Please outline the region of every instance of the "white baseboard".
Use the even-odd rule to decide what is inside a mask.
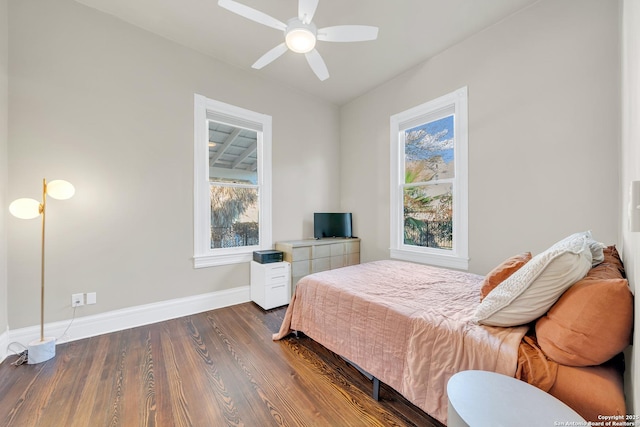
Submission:
[[[6,358],[8,354],[8,350],[7,348],[10,342],[9,339],[9,331],[7,327],[7,330],[1,334],[0,335],[0,364]]]
[[[71,319],[45,324],[45,337],[55,337],[58,344],[131,328],[189,315],[234,305],[250,301],[250,286],[244,286],[237,288],[138,306],[88,316],[76,317],[65,335],[65,331],[69,326]],[[40,337],[40,326],[31,326],[6,332],[0,336],[0,362],[7,356],[6,349],[9,344],[16,342],[26,346],[30,342]]]

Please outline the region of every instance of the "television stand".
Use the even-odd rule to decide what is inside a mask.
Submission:
[[[291,293],[295,292],[295,287],[299,279],[309,274],[327,270],[330,270],[360,263],[360,238],[354,237],[349,238],[330,238],[297,240],[276,242],[275,249],[283,252],[283,260],[291,263],[291,272],[292,280]]]

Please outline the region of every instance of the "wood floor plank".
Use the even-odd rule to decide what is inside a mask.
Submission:
[[[238,375],[237,382],[245,382],[247,387],[242,391],[244,395],[242,401],[246,406],[241,415],[246,419],[248,413],[250,413],[251,421],[271,425],[286,426],[290,424],[286,421],[294,414],[273,390],[273,385],[263,379],[264,370],[261,366],[265,356],[258,350],[263,350],[263,347],[257,348],[260,344],[259,337],[243,327],[244,322],[241,317],[235,316],[234,327],[230,330],[228,319],[220,318],[213,313],[208,313],[207,317],[212,327],[212,332],[215,332],[226,347],[227,352],[231,358],[230,362],[234,364],[236,369],[230,370]]]
[[[386,385],[381,386],[381,402],[371,398],[371,382],[341,358],[307,337],[289,337],[277,342],[271,341],[271,334],[278,330],[283,319],[285,308],[264,311],[252,302],[230,307],[59,345],[55,359],[36,365],[11,366],[14,355],[0,364],[0,425],[26,427],[49,426],[173,426],[180,427],[203,426],[412,426],[441,427],[438,423]]]
[[[39,425],[53,419],[60,425],[71,425],[84,387],[85,371],[86,364],[81,361],[86,355],[77,343],[70,343],[65,351],[54,359],[47,362],[43,368],[46,380],[43,384],[36,385],[45,387],[42,394],[45,404],[40,406],[39,418],[35,423]]]
[[[201,330],[208,334],[208,326],[206,321],[202,321],[198,322],[199,318],[191,318],[187,324],[191,334],[192,348],[196,353],[186,352],[187,355],[195,354],[199,358],[198,369],[205,374],[208,388],[207,393],[213,397],[212,403],[218,406],[219,410],[218,422],[223,422],[228,426],[243,426],[244,424],[240,418],[236,404],[228,387],[231,383],[225,381],[224,374],[225,366],[220,364],[221,358],[224,353],[220,344],[214,341],[205,341],[202,336]]]
[[[239,329],[237,335],[241,336],[241,330],[246,338],[237,342],[237,354],[246,355],[242,362],[243,370],[250,379],[256,394],[259,396],[272,419],[273,425],[300,425],[301,421],[305,419],[306,408],[314,406],[314,402],[308,399],[308,395],[303,390],[290,387],[291,383],[288,364],[283,364],[282,351],[282,346],[273,343],[269,334],[257,333],[255,327],[256,321],[252,314],[237,308],[247,306],[238,306],[233,310],[237,312],[238,324]],[[269,360],[273,365],[271,369],[263,369],[265,359]],[[298,396],[297,401],[293,402],[288,397],[292,395]],[[283,371],[287,374],[282,375]]]
[[[171,413],[163,416],[172,420],[176,426],[188,426],[213,425],[217,420],[224,419],[222,410],[216,400],[215,389],[211,386],[209,368],[203,363],[203,359],[200,355],[202,344],[197,341],[198,349],[194,348],[193,329],[191,325],[191,318],[187,317],[166,322],[168,330],[162,341],[162,349],[167,361],[164,365],[168,382],[164,387],[169,393],[158,393],[162,398],[171,402],[170,406],[164,405],[160,407],[166,411],[170,409]]]
[[[25,365],[17,366],[13,366],[9,363],[18,358],[16,357],[4,361],[0,367],[6,368],[2,370],[3,374],[0,378],[3,382],[9,377],[12,377],[6,381],[12,383],[12,387],[2,387],[4,392],[0,401],[0,408],[2,416],[3,425],[18,425],[23,419],[25,423],[30,422],[33,426],[36,422],[30,419],[30,411],[42,404],[40,396],[34,396],[39,386],[47,381],[39,379],[44,366],[33,365],[22,368]],[[7,372],[7,369],[19,372],[17,373]]]
[[[156,367],[156,375],[158,415],[158,426],[188,427],[193,425],[184,391],[182,384],[183,379],[180,375],[180,357],[176,353],[172,338],[172,330],[178,337],[177,321],[163,322],[161,332],[152,343],[152,352],[157,355]]]
[[[87,426],[96,421],[98,415],[93,411],[96,406],[101,407],[105,402],[104,398],[107,388],[102,386],[103,381],[103,368],[106,364],[107,357],[109,353],[111,341],[107,335],[90,338],[92,351],[88,352],[84,351],[82,343],[77,343],[77,351],[85,354],[78,366],[84,369],[79,382],[83,385],[77,405],[78,408],[87,408],[87,411],[74,411],[69,425],[73,427]]]
[[[130,419],[137,419],[140,426],[147,426],[140,410],[144,404],[144,387],[141,370],[144,362],[144,343],[142,342],[148,330],[147,328],[141,328],[126,330],[121,345],[121,357],[117,373],[119,381],[112,419],[109,425],[116,426],[124,426],[126,421]]]
[[[299,360],[305,363],[297,369],[297,380],[302,383],[312,394],[314,389],[318,389],[318,383],[325,384],[324,391],[315,397],[316,401],[321,401],[328,410],[323,411],[323,417],[326,413],[331,414],[333,418],[325,420],[332,425],[346,425],[355,413],[363,425],[379,426],[386,425],[399,425],[395,423],[381,423],[372,409],[377,406],[371,397],[369,389],[352,387],[340,373],[335,371],[335,367],[331,367],[322,358],[318,358],[317,354],[300,345],[299,340],[295,339],[288,342]],[[349,409],[347,419],[342,419],[343,412],[338,409],[346,405]],[[344,360],[336,358],[331,362],[333,366],[346,364]],[[307,337],[302,340],[309,340]]]
[[[94,395],[93,403],[90,408],[81,412],[90,412],[89,418],[91,422],[103,426],[113,425],[114,418],[117,419],[117,414],[119,410],[119,400],[123,397],[118,392],[122,387],[123,378],[122,373],[124,361],[122,351],[122,337],[126,334],[123,332],[119,333],[104,335],[100,337],[90,338],[86,345],[87,349],[91,349],[91,355],[98,353],[94,349],[93,340],[99,338],[107,340],[106,347],[101,347],[105,352],[103,360],[102,357],[89,359],[87,363],[91,363],[93,371],[99,374],[99,379],[94,378],[90,385],[93,387],[90,392]],[[84,339],[78,343],[84,344]],[[78,427],[84,424],[78,423]]]

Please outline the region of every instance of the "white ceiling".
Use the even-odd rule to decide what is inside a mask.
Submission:
[[[216,0],[75,0],[81,3],[117,17],[125,21],[230,64],[340,105],[347,102],[468,37],[492,25],[538,0],[321,0],[313,20],[318,28],[335,25],[354,24],[379,26],[378,40],[358,43],[340,43],[318,42],[317,49],[325,60],[331,77],[321,83],[310,69],[303,55],[288,52],[261,70],[255,70],[250,67],[264,53],[284,40],[283,33],[244,18],[218,6]],[[268,14],[284,22],[297,15],[297,0],[237,0],[239,2]]]

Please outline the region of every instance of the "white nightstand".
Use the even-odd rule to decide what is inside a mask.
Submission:
[[[460,372],[451,377],[447,385],[448,403],[448,427],[468,427],[533,426],[550,426],[559,425],[568,421],[585,422],[575,411],[551,395],[523,381],[497,373],[482,371],[469,370]]]
[[[290,300],[291,272],[289,262],[281,262],[261,264],[251,260],[251,299],[266,310],[288,304]]]

